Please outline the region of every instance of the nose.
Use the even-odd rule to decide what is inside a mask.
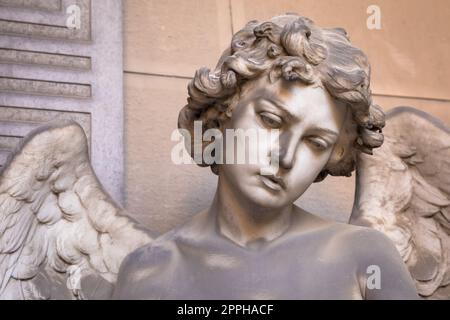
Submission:
[[[288,170],[292,168],[294,164],[296,151],[300,138],[290,133],[286,133],[280,136],[279,147],[279,163],[281,167]]]

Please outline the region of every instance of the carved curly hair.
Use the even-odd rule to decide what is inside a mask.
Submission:
[[[219,121],[231,116],[231,112],[239,99],[242,86],[248,81],[267,73],[271,82],[281,78],[292,81],[298,80],[304,83],[323,87],[336,99],[350,106],[352,121],[346,121],[347,125],[341,134],[339,148],[335,148],[329,162],[316,179],[316,182],[324,179],[328,174],[336,176],[350,176],[355,167],[357,151],[372,154],[372,149],[382,146],[383,140],[384,114],[380,107],[372,103],[370,84],[370,66],[366,55],[359,49],[352,46],[344,28],[321,28],[315,25],[312,20],[293,14],[285,14],[265,22],[251,21],[241,30],[234,34],[230,47],[222,55],[215,69],[200,68],[188,86],[188,103],[180,112],[177,127],[188,130],[192,135],[194,121],[201,120],[203,124],[203,130],[219,127]],[[195,148],[187,146],[193,158]],[[217,174],[217,165],[212,165],[211,169]],[[208,166],[203,163],[197,163],[201,166]]]

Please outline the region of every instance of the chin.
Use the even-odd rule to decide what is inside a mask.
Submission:
[[[274,192],[271,190],[269,190],[263,186],[251,186],[242,191],[243,196],[247,198],[249,202],[253,203],[255,206],[265,208],[282,208],[294,202],[289,200],[285,191]]]

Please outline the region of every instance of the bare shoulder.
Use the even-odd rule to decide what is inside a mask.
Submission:
[[[359,245],[357,244],[365,245],[369,243],[375,243],[386,242],[393,243],[382,233],[374,229],[368,227],[358,226],[350,224],[338,222],[332,222],[335,232],[335,236],[338,237],[352,245]]]
[[[346,224],[340,224],[336,226],[333,240],[342,248],[342,252],[347,258],[352,259],[361,285],[361,289],[366,299],[417,299],[418,296],[416,288],[409,272],[404,262],[392,241],[384,234],[376,230],[369,228]],[[378,278],[379,282],[375,282],[368,286],[367,283],[373,281]]]
[[[157,264],[159,265],[169,263],[170,261],[176,253],[176,247],[175,243],[176,235],[176,230],[172,230],[167,233],[162,235],[154,240],[154,241],[139,248],[134,251],[127,256],[124,261],[122,266],[125,271],[139,269],[143,267],[154,266]]]
[[[207,229],[205,226],[206,215],[206,211],[202,211],[184,223],[165,233],[158,237],[152,242],[137,249],[125,258],[120,269],[120,274],[132,274],[133,272],[152,267],[157,268],[167,266],[172,262],[179,252],[178,243],[186,243],[197,242],[200,237],[204,237]]]
[[[332,241],[337,244],[358,261],[364,264],[385,259],[400,258],[399,254],[391,240],[384,234],[376,230],[371,228],[336,222],[332,222],[331,226],[333,231],[332,236]]]
[[[137,249],[128,255],[121,264],[115,289],[113,299],[139,299],[143,297],[147,299],[151,299],[151,288],[159,285],[157,281],[174,260],[177,254],[177,250],[173,239],[174,235],[170,232],[156,239],[151,243],[145,245]],[[145,292],[150,294],[143,294],[141,289],[145,289]]]
[[[386,242],[391,243],[389,239],[385,235],[380,232],[370,228],[358,226],[326,219],[297,207],[296,210],[297,215],[295,221],[296,231],[306,231],[308,232],[315,231],[319,232],[325,236],[324,240],[328,242],[332,242],[336,244],[340,244],[344,247],[352,251],[357,251],[358,247],[364,249],[363,252],[367,252],[367,245],[375,242],[384,245]]]
[[[317,240],[321,239],[323,244],[328,248],[332,246],[335,252],[347,259],[351,259],[362,269],[369,265],[379,263],[379,264],[388,263],[394,261],[403,263],[399,254],[392,241],[384,234],[374,229],[345,223],[328,220],[312,214],[303,211],[300,219],[296,222],[299,226],[300,230],[311,232],[317,232]]]

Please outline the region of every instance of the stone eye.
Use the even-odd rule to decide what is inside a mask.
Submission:
[[[316,150],[324,150],[328,148],[328,143],[322,139],[317,137],[310,137],[309,136],[308,141]]]
[[[272,113],[268,112],[262,112],[261,111],[260,116],[265,125],[271,128],[277,129],[275,128],[280,128],[283,122],[282,118]]]

